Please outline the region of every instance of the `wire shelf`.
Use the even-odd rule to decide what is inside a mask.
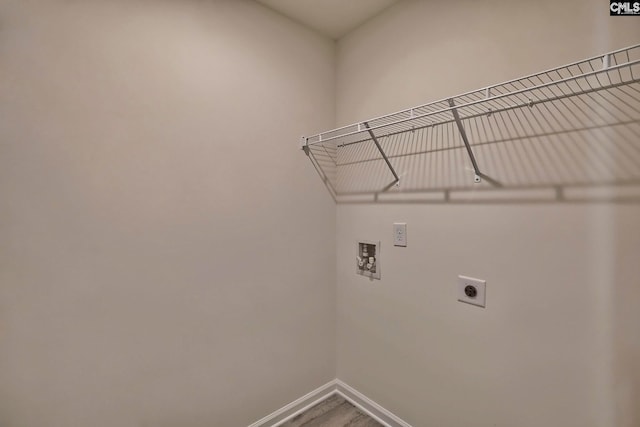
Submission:
[[[640,180],[640,44],[634,46],[470,92],[303,138],[302,147],[308,155],[334,197],[346,194],[382,193],[389,190],[400,181],[400,191],[423,191],[461,189],[476,185],[510,187]],[[460,169],[461,162],[469,167]]]

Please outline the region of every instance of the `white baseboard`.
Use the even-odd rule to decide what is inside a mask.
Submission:
[[[380,423],[385,427],[412,427],[412,426],[364,395],[340,380],[335,379],[288,404],[269,415],[250,425],[249,427],[277,427],[301,413],[331,396],[337,394],[343,397],[359,409]]]
[[[364,412],[386,427],[412,427],[411,425],[366,396],[342,381],[335,379],[338,394],[342,395],[347,400]]]
[[[276,427],[320,402],[332,395],[336,393],[336,380],[333,380],[301,397],[250,425],[249,427]]]

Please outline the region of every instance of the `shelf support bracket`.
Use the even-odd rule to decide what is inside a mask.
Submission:
[[[479,184],[483,175],[480,171],[478,166],[473,152],[467,137],[466,132],[463,126],[461,121],[453,99],[449,99],[448,102],[450,107],[459,131],[465,145],[468,154],[472,163],[475,173],[474,182]]]
[[[307,142],[307,138],[303,136],[302,135],[300,142],[300,147],[304,152],[308,157],[309,155],[309,148]]]
[[[381,154],[387,165],[394,177],[394,181],[388,186],[390,187],[394,185],[399,185],[399,178],[395,170],[391,164],[388,158],[377,139],[367,122],[363,122],[363,124],[367,130],[372,140]]]

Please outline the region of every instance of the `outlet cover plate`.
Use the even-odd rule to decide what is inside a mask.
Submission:
[[[484,308],[486,305],[486,281],[465,276],[458,276],[457,291],[457,297],[458,301],[478,306]]]
[[[407,247],[407,223],[393,223],[394,241],[394,246],[401,247]]]

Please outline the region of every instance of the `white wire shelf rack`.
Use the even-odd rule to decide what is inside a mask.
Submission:
[[[640,179],[640,44],[559,67],[361,122],[302,138],[301,147],[309,157],[334,198],[347,194],[377,194],[399,187],[399,191],[452,190],[471,187],[510,187],[566,184],[579,185],[597,182],[627,182]]]

